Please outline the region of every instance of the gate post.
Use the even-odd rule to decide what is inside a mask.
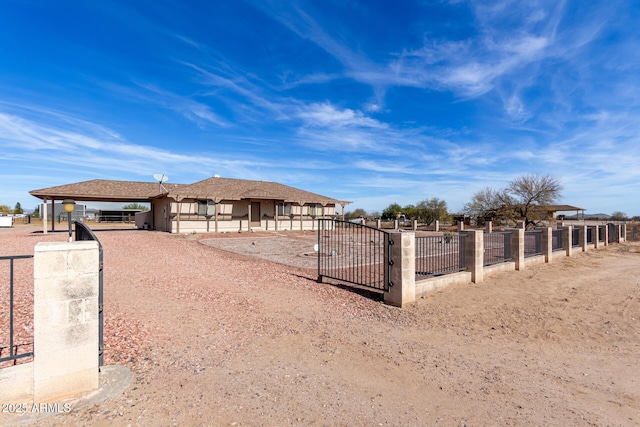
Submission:
[[[46,402],[79,394],[97,389],[99,385],[98,354],[96,350],[98,345],[98,321],[99,255],[98,242],[92,241],[72,242],[39,242],[34,249],[34,364],[33,368],[34,384],[34,402]]]
[[[384,300],[387,304],[400,307],[404,307],[409,304],[415,302],[416,287],[415,284],[415,234],[408,232],[401,233],[397,232],[389,234],[389,239],[393,241],[393,244],[389,246],[391,263],[389,277],[392,284],[388,292],[384,292]]]

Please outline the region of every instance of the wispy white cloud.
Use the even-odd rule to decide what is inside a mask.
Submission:
[[[388,125],[377,120],[367,117],[360,111],[355,111],[351,109],[339,109],[329,103],[315,103],[301,107],[298,115],[304,122],[306,126],[321,127],[329,126],[334,127],[358,127],[384,129],[388,127]]]

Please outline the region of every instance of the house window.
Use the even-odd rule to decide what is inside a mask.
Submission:
[[[320,216],[322,211],[322,209],[321,205],[317,204],[312,204],[310,205],[309,206],[309,215],[312,216]]]
[[[211,216],[215,215],[215,209],[216,203],[212,200],[197,200],[197,214],[200,216]]]
[[[278,203],[278,216],[290,216],[291,214],[291,206],[290,202],[289,204],[280,203],[279,205]]]

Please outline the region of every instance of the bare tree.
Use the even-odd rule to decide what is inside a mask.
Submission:
[[[474,194],[471,201],[466,204],[463,208],[464,212],[472,216],[479,217],[496,216],[503,204],[505,196],[503,189],[499,191],[488,187]]]
[[[528,175],[517,178],[508,185],[507,191],[514,199],[513,208],[514,212],[519,219],[524,219],[527,226],[534,225],[547,214],[541,207],[553,204],[561,197],[562,186],[559,180],[548,175],[535,175]]]
[[[561,196],[562,187],[559,180],[548,175],[531,174],[519,177],[510,182],[503,190],[495,190],[487,188],[475,194],[472,199],[465,207],[465,212],[477,216],[490,216],[513,221],[524,220],[527,226],[535,225],[547,215],[543,207],[555,203]]]
[[[616,211],[611,214],[611,218],[609,219],[616,221],[623,221],[628,219],[628,217],[626,213],[620,211]]]

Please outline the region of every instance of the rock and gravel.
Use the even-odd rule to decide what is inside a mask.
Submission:
[[[313,233],[251,233],[216,235],[174,235],[146,230],[95,230],[104,248],[106,363],[127,365],[135,374],[132,386],[117,398],[42,420],[41,425],[207,425],[220,426],[521,425],[639,425],[640,413],[640,247],[630,243],[614,245],[522,271],[497,273],[479,284],[456,285],[423,298],[409,308],[399,309],[381,304],[379,294],[319,283],[305,253],[313,251]],[[42,235],[36,227],[26,226],[0,231],[0,255],[30,254],[38,241],[65,241],[65,233]],[[30,267],[27,261],[20,271],[21,299],[29,300]],[[0,270],[3,284],[7,270]]]

